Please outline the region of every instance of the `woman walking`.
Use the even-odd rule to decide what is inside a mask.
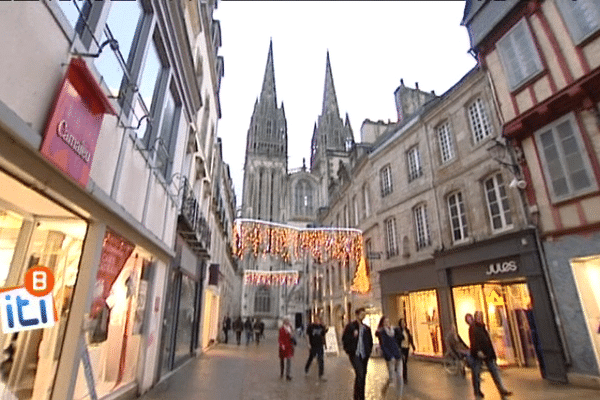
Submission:
[[[409,352],[409,347],[412,347],[414,353],[415,348],[412,336],[406,325],[405,319],[401,318],[399,321],[399,327],[396,332],[396,340],[399,347],[402,355],[403,371],[403,379],[404,383],[407,383],[407,364]]]
[[[389,374],[389,378],[382,388],[382,395],[384,399],[391,382],[395,381],[396,389],[396,396],[398,397],[402,396],[403,389],[404,385],[403,380],[403,369],[402,356],[396,340],[396,332],[391,326],[389,318],[383,316],[380,320],[378,327],[375,334],[378,337],[382,354],[386,362]]]
[[[286,379],[291,381],[291,359],[294,354],[294,347],[296,343],[293,334],[293,329],[290,320],[287,318],[285,318],[281,327],[279,331],[279,336],[278,340],[279,346],[280,370],[280,377],[283,378],[284,374],[284,362],[285,360]]]

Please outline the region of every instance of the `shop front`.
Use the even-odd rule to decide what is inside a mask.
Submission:
[[[200,309],[201,305],[201,284],[202,272],[205,263],[195,255],[187,244],[179,238],[177,244],[177,254],[174,267],[170,272],[166,297],[166,304],[163,319],[162,346],[159,375],[164,376],[179,366],[193,355],[198,346]]]
[[[525,367],[538,367],[542,376],[553,381],[566,381],[565,361],[542,265],[537,248],[537,242],[533,229],[504,235],[482,242],[436,253],[433,262],[392,269],[381,273],[382,296],[388,309],[388,313],[405,319],[414,337],[417,355],[441,357],[445,350],[444,338],[450,326],[454,325],[465,342],[469,345],[468,326],[465,321],[465,314],[481,310],[497,355],[499,365]]]
[[[33,190],[0,168],[0,241],[0,287],[2,292],[23,284],[26,272],[37,265],[47,267],[53,274],[55,283],[52,292],[57,320],[51,328],[27,330],[11,333],[4,333],[4,327],[0,337],[0,346],[3,356],[0,366],[1,377],[0,388],[0,397],[8,399],[38,399],[47,398],[52,389],[58,363],[58,356],[63,346],[65,328],[72,309],[72,294],[77,281],[83,244],[86,236],[87,222],[54,201]],[[27,319],[33,304],[22,307],[23,317]]]

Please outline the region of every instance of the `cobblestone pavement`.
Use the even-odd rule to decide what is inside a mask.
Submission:
[[[265,340],[257,347],[253,342],[248,345],[219,344],[186,364],[175,373],[143,396],[143,400],[169,399],[186,400],[307,400],[352,399],[354,373],[346,356],[342,354],[325,356],[325,372],[326,382],[320,382],[317,378],[317,367],[315,359],[309,373],[306,377],[303,370],[308,354],[306,342],[301,338],[292,362],[292,381],[281,380],[279,376],[279,361],[277,352],[276,331],[267,331]],[[474,399],[468,373],[467,378],[447,375],[440,364],[409,360],[408,373],[409,381],[404,390],[403,400],[453,400]],[[522,400],[600,399],[600,390],[578,388],[570,385],[556,384],[541,379],[537,369],[509,368],[501,372],[506,387],[515,393],[510,399]],[[390,388],[385,399],[381,394],[381,388],[387,378],[387,369],[382,358],[372,358],[368,367],[366,394],[368,400],[394,400],[394,387]],[[486,400],[498,400],[500,397],[489,374],[484,373],[482,387]]]

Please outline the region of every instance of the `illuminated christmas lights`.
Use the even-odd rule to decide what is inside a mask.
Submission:
[[[269,255],[280,258],[287,262],[300,259],[307,253],[311,255],[316,262],[321,263],[332,261],[345,261],[348,256],[358,264],[363,256],[363,239],[361,230],[344,228],[311,228],[303,229],[264,221],[245,219],[238,219],[234,225],[233,234],[233,253],[240,258],[251,252],[254,257]]]
[[[279,285],[284,286],[291,286],[299,284],[299,275],[298,271],[266,271],[244,270],[244,284],[249,285],[260,286],[264,285],[271,286]]]
[[[370,292],[371,286],[368,272],[365,258],[361,256],[361,259],[355,274],[352,285],[351,284],[350,290],[356,292],[363,294]]]

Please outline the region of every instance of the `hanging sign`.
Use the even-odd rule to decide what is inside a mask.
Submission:
[[[82,58],[71,59],[68,69],[62,82],[47,123],[40,152],[51,162],[81,185],[86,186],[89,176],[97,140],[105,113],[116,115],[108,99],[90,71]]]

